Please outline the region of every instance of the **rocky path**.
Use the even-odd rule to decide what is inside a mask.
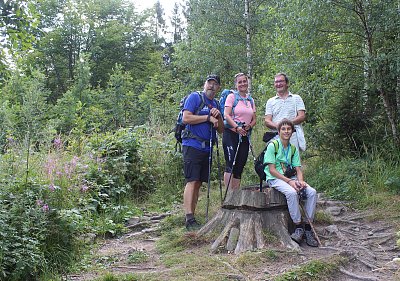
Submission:
[[[313,248],[306,245],[301,245],[301,252],[297,254],[287,255],[278,262],[270,262],[248,271],[236,268],[234,264],[225,263],[235,274],[234,280],[272,280],[276,276],[296,267],[301,266],[313,259],[327,259],[335,255],[346,256],[349,261],[336,272],[332,280],[342,281],[347,280],[365,280],[369,281],[388,280],[400,280],[400,250],[396,245],[396,233],[399,229],[399,225],[395,226],[382,220],[373,219],[373,215],[368,211],[359,212],[340,202],[325,200],[318,200],[318,212],[326,214],[330,219],[325,222],[316,222],[315,227],[323,246],[318,248]],[[133,218],[128,225],[131,231],[120,238],[105,240],[102,245],[94,255],[94,263],[100,265],[98,271],[69,276],[67,280],[76,281],[93,280],[105,272],[122,273],[153,273],[165,276],[164,273],[172,269],[166,267],[160,259],[160,254],[156,251],[155,243],[159,238],[158,228],[160,220],[171,214],[167,213],[162,215],[148,214],[141,218]],[[144,262],[138,263],[131,260],[142,256]],[[191,252],[196,251],[192,247]]]

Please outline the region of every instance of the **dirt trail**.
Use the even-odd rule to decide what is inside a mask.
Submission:
[[[377,280],[400,280],[400,250],[396,245],[396,233],[399,229],[385,221],[371,220],[371,214],[367,211],[362,212],[351,209],[341,202],[325,200],[318,200],[318,210],[330,215],[333,221],[329,224],[316,223],[315,227],[323,246],[318,248],[313,248],[306,245],[301,245],[301,253],[288,255],[276,262],[268,262],[246,273],[242,270],[230,264],[232,274],[227,274],[224,280],[272,280],[274,276],[281,274],[295,267],[300,266],[314,259],[327,259],[335,255],[345,256],[351,261],[343,267],[330,280],[340,281],[349,280],[365,280],[370,281]],[[97,258],[96,263],[104,265],[104,271],[117,273],[158,273],[164,277],[166,272],[173,269],[165,267],[160,259],[160,254],[156,252],[155,243],[159,238],[156,230],[161,219],[170,214],[156,215],[149,214],[141,219],[135,218],[131,220],[131,231],[120,238],[105,240],[95,255]],[[69,276],[67,280],[76,281],[94,280],[97,276],[101,276],[101,272],[92,272]],[[133,264],[128,261],[132,253],[143,252],[148,259],[145,263]],[[191,247],[190,252],[197,251]]]

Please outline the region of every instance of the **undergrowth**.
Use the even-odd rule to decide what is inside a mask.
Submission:
[[[376,152],[372,154],[368,154],[365,158],[346,158],[336,159],[323,155],[324,156],[310,158],[306,160],[306,167],[305,171],[306,181],[316,188],[318,192],[323,192],[330,198],[349,201],[359,208],[373,207],[378,208],[390,198],[396,198],[400,190],[400,183],[396,180],[400,173],[400,169],[396,159],[387,159],[383,153]],[[399,212],[400,209],[392,204],[391,208]]]
[[[341,265],[343,265],[348,262],[347,258],[340,256],[334,256],[328,259],[320,260],[313,260],[302,266],[289,271],[280,276],[273,279],[275,281],[289,281],[293,280],[300,281],[309,281],[332,280],[332,277]]]

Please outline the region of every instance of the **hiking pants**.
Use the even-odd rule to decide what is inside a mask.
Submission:
[[[234,158],[236,153],[237,148],[239,143],[239,135],[231,130],[226,128],[225,128],[222,139],[225,161],[226,163],[225,168],[225,172],[232,173],[234,178],[240,179],[245,165],[247,161],[249,150],[249,141],[247,136],[242,137],[238,152],[235,159]],[[235,165],[233,166],[234,159]]]
[[[294,223],[297,224],[301,222],[301,215],[299,203],[299,196],[294,188],[284,181],[279,179],[271,179],[273,180],[268,180],[269,186],[274,188],[284,194],[286,198],[290,215]],[[305,210],[311,222],[313,221],[315,213],[316,208],[317,194],[315,189],[308,185],[307,185],[306,189]]]

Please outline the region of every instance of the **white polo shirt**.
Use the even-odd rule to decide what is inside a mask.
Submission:
[[[297,111],[304,110],[305,112],[305,107],[304,103],[302,99],[299,95],[289,92],[288,98],[283,99],[278,95],[271,98],[267,101],[266,106],[265,115],[272,115],[272,121],[275,123],[279,123],[282,119],[286,118],[292,121],[297,115]],[[271,131],[276,131],[275,129]]]

